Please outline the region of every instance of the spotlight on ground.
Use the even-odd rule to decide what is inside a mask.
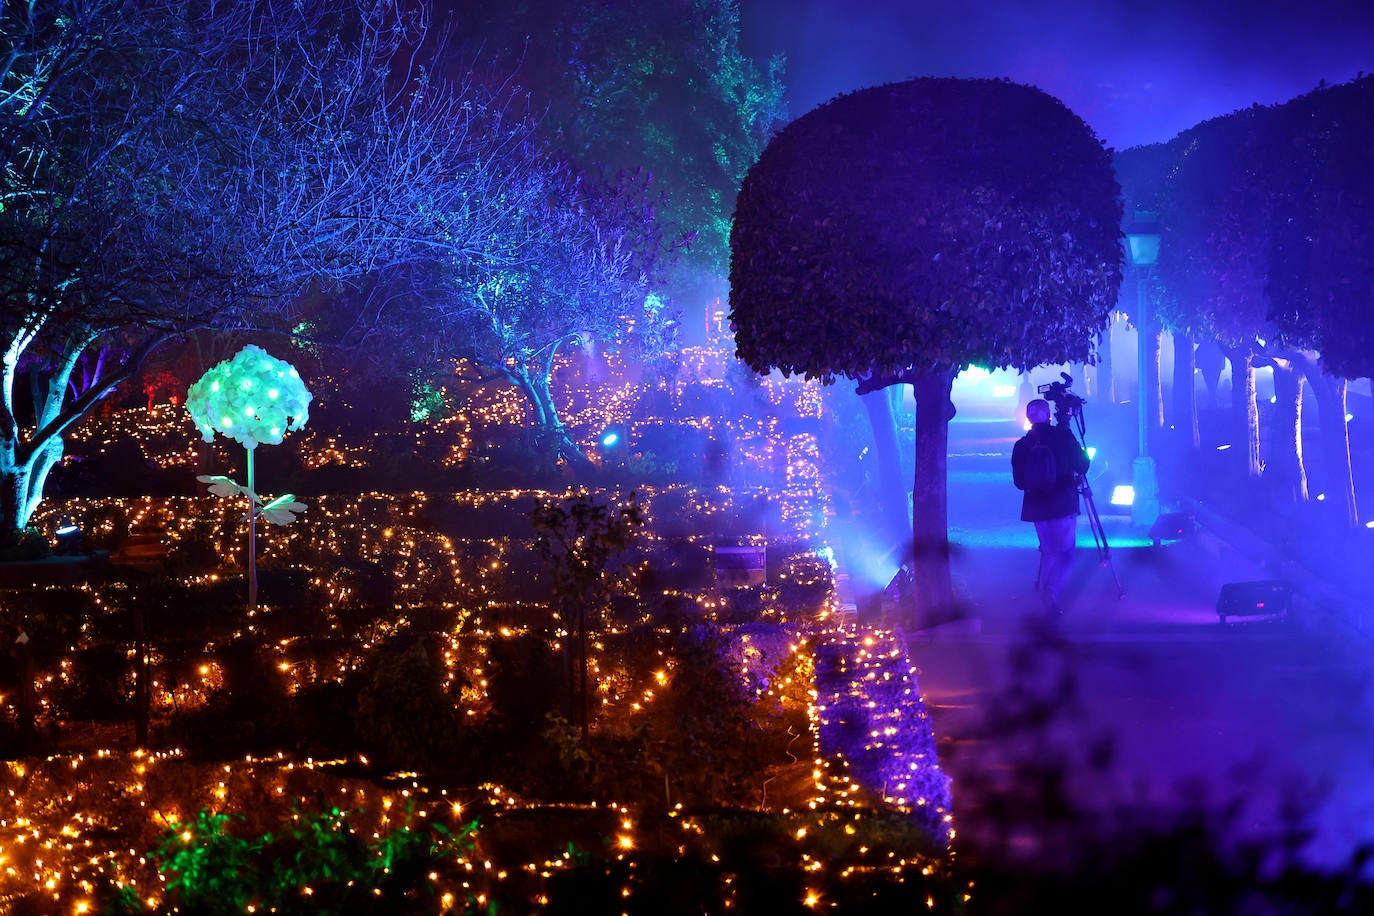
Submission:
[[[1149,534],[1154,546],[1158,547],[1164,541],[1178,541],[1196,532],[1197,528],[1197,522],[1193,515],[1181,512],[1161,513],[1150,528]]]
[[[84,540],[81,530],[76,524],[65,522],[57,527],[54,532],[55,543],[54,554],[61,556],[72,556],[84,553]]]
[[[1292,606],[1292,585],[1282,580],[1261,580],[1255,581],[1230,583],[1223,585],[1217,601],[1216,609],[1223,626],[1232,616],[1275,616],[1280,617],[1288,615]]]

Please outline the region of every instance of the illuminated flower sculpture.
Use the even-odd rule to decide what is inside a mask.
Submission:
[[[269,523],[288,525],[305,506],[288,493],[264,504],[254,490],[253,450],[260,444],[280,444],[286,432],[302,429],[308,419],[308,404],[312,398],[294,367],[254,345],[248,345],[232,358],[213,367],[188,389],[187,409],[206,442],[212,441],[216,432],[241,442],[247,451],[247,483],[245,487],[223,476],[201,476],[197,479],[210,485],[211,492],[221,496],[247,495],[249,501],[249,606],[256,606],[255,519],[259,511]]]

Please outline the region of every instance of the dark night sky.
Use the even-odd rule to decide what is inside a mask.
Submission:
[[[788,57],[786,76],[790,114],[795,118],[842,92],[920,76],[1005,77],[1040,88],[1059,98],[1088,123],[1108,146],[1119,148],[1166,140],[1201,121],[1255,103],[1279,103],[1316,87],[1320,80],[1340,82],[1374,70],[1374,0],[1251,0],[1164,0],[1152,3],[978,0],[741,0],[744,48],[760,60],[779,50]]]

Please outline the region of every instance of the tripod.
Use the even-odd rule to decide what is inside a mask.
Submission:
[[[1086,474],[1079,473],[1075,475],[1077,490],[1083,500],[1090,528],[1099,554],[1100,564],[1108,567],[1111,571],[1119,598],[1124,598],[1125,594],[1111,556],[1110,549]],[[1081,447],[1086,448],[1085,435],[1085,421],[1080,404],[1065,407],[1056,402],[1056,421],[1062,426],[1067,420]]]

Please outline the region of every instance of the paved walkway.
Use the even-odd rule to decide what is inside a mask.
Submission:
[[[1226,838],[1273,847],[1297,826],[1315,831],[1302,857],[1324,868],[1345,865],[1360,842],[1374,842],[1374,697],[1366,657],[1369,643],[1341,629],[1301,590],[1288,618],[1234,618],[1223,627],[1214,607],[1222,584],[1274,577],[1268,558],[1237,547],[1209,529],[1179,543],[1148,547],[1125,517],[1106,517],[1108,543],[1117,577],[1099,559],[1083,522],[1077,564],[1067,590],[1068,612],[1048,620],[1030,591],[1037,559],[1033,542],[1012,523],[957,530],[953,569],[957,591],[969,603],[969,619],[910,636],[910,650],[940,749],[941,766],[952,778],[957,847],[1004,859],[1071,860],[1087,836],[1121,824],[1205,814]],[[951,520],[987,519],[989,495],[976,483],[951,500]]]

